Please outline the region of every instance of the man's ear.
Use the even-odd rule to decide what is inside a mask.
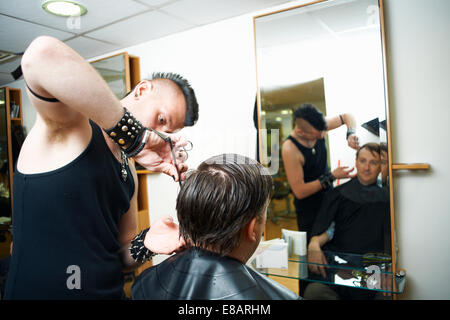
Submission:
[[[246,225],[245,230],[245,235],[249,241],[254,242],[255,242],[258,240],[256,227],[257,225],[257,217],[255,217]]]
[[[144,93],[149,92],[153,89],[153,84],[152,82],[147,80],[143,80],[137,85],[134,91],[134,98],[137,99],[144,94]]]

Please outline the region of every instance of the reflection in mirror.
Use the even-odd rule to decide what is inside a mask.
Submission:
[[[342,217],[349,212],[335,212],[326,216],[326,223],[321,223],[321,229],[315,226],[320,208],[325,202],[337,199],[324,198],[340,189],[350,192],[364,193],[364,197],[350,196],[354,203],[364,200],[364,209],[351,209],[360,214],[374,214],[376,222],[381,232],[386,235],[382,245],[372,247],[368,244],[366,250],[390,253],[392,245],[390,234],[389,192],[385,187],[389,180],[387,174],[387,148],[382,153],[365,149],[360,160],[368,165],[358,165],[359,172],[347,170],[357,165],[356,150],[367,143],[387,145],[385,82],[380,11],[379,0],[328,0],[256,17],[254,21],[257,65],[261,152],[260,161],[269,165],[274,156],[271,152],[274,144],[281,146],[279,169],[273,176],[275,183],[274,197],[269,207],[266,240],[282,236],[277,232],[283,228],[307,231],[309,241],[319,231],[326,231],[325,245],[334,242],[333,250],[337,249],[337,242],[351,241],[342,233],[345,228],[357,228],[351,234],[354,242],[370,242],[364,238],[369,232],[363,230],[371,227],[362,220],[352,225],[344,225]],[[306,114],[298,108],[309,103],[316,112]],[[343,245],[343,250],[361,251],[354,253],[364,254],[364,246],[351,248]],[[326,129],[320,126],[320,117],[326,122]],[[274,131],[278,134],[279,141],[272,139]],[[347,202],[340,207],[350,206]],[[269,230],[272,225],[277,231]],[[380,209],[373,213],[375,207]]]
[[[107,83],[110,88],[117,97],[118,99],[122,99],[126,95],[127,91],[126,78],[126,68],[127,58],[125,54],[120,54],[110,57],[92,62],[92,66],[96,69]]]

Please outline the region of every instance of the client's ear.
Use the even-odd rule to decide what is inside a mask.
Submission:
[[[258,217],[254,217],[247,225],[245,229],[246,229],[246,235],[249,241],[254,242],[258,241],[257,230],[256,231],[257,221]]]

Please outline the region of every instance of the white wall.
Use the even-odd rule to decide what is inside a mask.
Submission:
[[[399,248],[399,266],[407,270],[406,292],[399,299],[450,299],[450,275],[447,270],[450,265],[450,256],[448,252],[450,217],[450,198],[447,188],[450,175],[449,154],[446,144],[450,137],[447,126],[450,115],[449,101],[450,49],[449,40],[450,20],[446,17],[450,9],[450,0],[384,0],[387,41],[391,124],[394,162],[426,162],[431,164],[433,170],[425,173],[409,172],[396,173],[394,177],[396,223]],[[192,168],[210,156],[224,152],[235,152],[254,157],[256,132],[252,124],[253,109],[256,87],[252,16],[262,12],[258,12],[199,28],[125,49],[131,54],[140,56],[142,77],[154,71],[171,71],[180,73],[188,79],[196,91],[200,105],[200,117],[196,126],[184,130],[185,134],[194,142],[194,149],[188,162]],[[151,221],[161,214],[175,215],[175,199],[179,187],[169,177],[157,174],[149,176],[149,200]],[[24,94],[25,122],[26,126],[35,120]],[[23,81],[16,81],[9,86],[23,88]],[[286,7],[309,1],[295,1],[282,7]],[[274,7],[263,12],[268,12],[281,7]]]
[[[425,162],[431,164],[430,172],[421,173],[409,172],[400,172],[394,175],[396,221],[399,246],[399,265],[407,270],[407,280],[404,299],[450,299],[450,255],[449,251],[450,237],[450,198],[448,189],[450,174],[448,142],[450,138],[448,123],[450,116],[450,20],[448,16],[450,9],[450,0],[385,0],[389,84],[390,96],[393,154],[393,160],[397,163]]]

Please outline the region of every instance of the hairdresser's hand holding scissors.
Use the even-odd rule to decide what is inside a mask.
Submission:
[[[354,133],[350,134],[349,134],[347,138],[348,146],[356,150],[358,150],[360,147],[359,143],[359,139],[357,135]]]
[[[183,162],[187,160],[187,151],[192,150],[192,143],[188,141],[181,135],[177,133],[173,134],[164,133],[153,129],[148,129],[148,138],[143,149],[134,158],[138,163],[147,169],[154,172],[162,172],[174,178],[175,181],[179,181],[183,180],[185,175],[184,173],[189,167]]]

